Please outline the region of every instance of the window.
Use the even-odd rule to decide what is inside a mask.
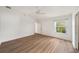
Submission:
[[[66,33],[65,22],[56,22],[56,32],[62,33]]]

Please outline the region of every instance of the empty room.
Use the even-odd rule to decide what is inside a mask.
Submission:
[[[79,32],[79,23],[78,25],[79,19],[79,7],[77,6],[0,6],[0,53],[73,53],[78,52],[79,47],[78,46],[79,36],[78,38]]]

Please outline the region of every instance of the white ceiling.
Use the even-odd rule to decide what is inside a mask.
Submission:
[[[27,14],[28,13],[33,15],[34,14],[35,16],[36,12],[38,12],[40,9],[40,13],[37,15],[42,16],[52,16],[52,17],[56,16],[60,16],[61,15],[73,13],[75,10],[79,9],[79,7],[77,6],[38,6],[40,7],[34,6],[18,6],[20,7],[17,6],[15,7],[11,7],[17,10]]]
[[[70,14],[79,9],[79,6],[10,6],[13,10],[17,10],[17,12],[21,12],[22,13],[27,14],[37,19],[41,18],[52,17],[60,16]],[[0,11],[1,9],[4,10],[2,8],[4,7],[0,7]]]

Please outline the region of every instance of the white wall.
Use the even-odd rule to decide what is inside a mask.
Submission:
[[[35,33],[37,33],[41,34],[41,29],[42,31],[41,27],[41,23],[36,22],[35,25]]]
[[[30,16],[21,14],[18,14],[18,11],[14,10],[10,9],[12,10],[7,9],[3,7],[0,7],[0,42],[8,41],[14,39],[22,37],[31,35],[35,33],[35,30],[34,21]]]
[[[72,38],[72,15],[68,15],[64,16],[61,16],[53,18],[54,17],[49,18],[44,20],[44,19],[40,22],[42,25],[41,24],[42,28],[41,34],[44,34],[50,36],[59,38],[69,40],[73,39]],[[54,25],[55,21],[66,21],[66,33],[57,33],[55,29],[55,23]]]

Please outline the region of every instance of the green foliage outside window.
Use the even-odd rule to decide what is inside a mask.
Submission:
[[[65,24],[66,23],[58,22],[56,24],[56,31],[62,33],[66,33]]]

